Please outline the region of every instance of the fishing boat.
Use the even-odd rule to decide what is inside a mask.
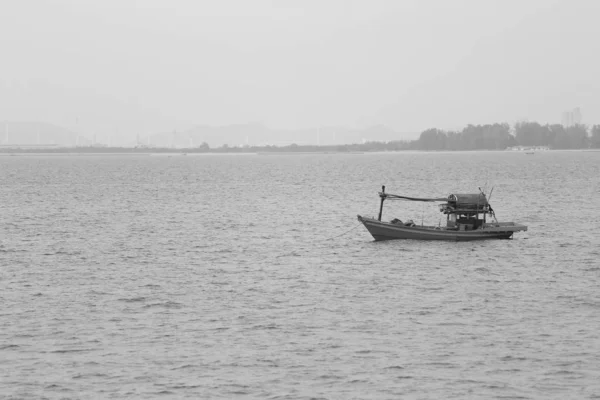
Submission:
[[[451,194],[446,198],[419,198],[390,194],[385,192],[385,185],[379,193],[381,200],[378,219],[366,217],[358,215],[358,220],[363,223],[366,228],[376,241],[399,239],[431,240],[466,241],[492,239],[510,239],[515,232],[527,231],[527,226],[511,222],[498,222],[495,213],[486,196],[481,190],[476,194]],[[385,200],[399,200],[425,202],[444,202],[439,205],[440,212],[446,215],[446,226],[419,226],[411,220],[404,222],[395,218],[388,222],[382,221],[383,204]]]

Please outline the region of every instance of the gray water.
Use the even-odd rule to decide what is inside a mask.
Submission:
[[[10,399],[152,399],[156,398],[365,399],[506,399],[600,399],[600,152],[544,152],[530,156],[522,153],[487,152],[483,153],[418,153],[269,156],[40,156],[0,157],[0,397]],[[516,234],[514,239],[465,243],[405,241],[374,242],[364,227],[358,225],[355,214],[376,215],[379,205],[376,193],[384,183],[389,193],[434,197],[494,188],[491,200],[499,220],[528,224],[529,231]],[[427,224],[441,223],[437,206],[395,201],[385,206],[384,219],[410,219]]]

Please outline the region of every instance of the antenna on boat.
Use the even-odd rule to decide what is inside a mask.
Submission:
[[[498,221],[495,215],[495,211],[491,208],[491,204],[490,206],[489,204],[490,210],[495,221],[498,222]],[[492,187],[488,200],[488,204],[491,199],[494,188],[495,187]]]
[[[493,186],[487,199],[488,207],[490,213],[496,222],[496,223],[498,222],[496,216],[495,217],[495,212],[492,207],[490,203],[490,201],[494,188]],[[485,193],[482,191],[480,187],[479,188],[480,192],[486,197]]]

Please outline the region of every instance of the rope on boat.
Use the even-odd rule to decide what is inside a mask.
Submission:
[[[358,224],[349,230],[339,235],[331,237],[324,240],[331,240],[342,236],[350,232],[358,227],[362,225],[363,224],[359,222]]]

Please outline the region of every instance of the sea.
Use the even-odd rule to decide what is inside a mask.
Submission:
[[[600,399],[600,151],[491,152],[400,152],[355,154],[235,155],[21,155],[0,157],[0,399]],[[529,227],[512,239],[473,242],[375,241],[355,217],[379,214],[379,192],[384,184],[388,193],[419,197],[444,197],[449,194],[486,192],[500,222],[515,221]],[[395,202],[384,204],[383,219],[412,219],[418,225],[446,224],[435,203]]]

